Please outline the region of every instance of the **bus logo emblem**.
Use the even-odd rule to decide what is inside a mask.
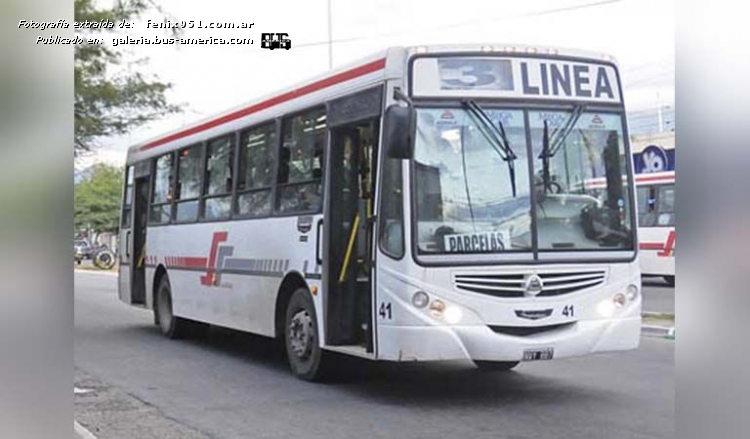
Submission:
[[[533,274],[528,277],[525,286],[525,291],[527,295],[531,296],[535,296],[539,294],[543,289],[543,283],[541,278],[537,274]]]
[[[288,37],[288,33],[262,33],[261,38],[261,48],[269,49],[272,50],[276,48],[289,50],[291,47],[291,41]]]
[[[200,278],[201,284],[205,286],[217,286],[220,282],[220,273],[217,273],[217,268],[221,268],[225,257],[232,254],[233,247],[226,246],[220,247],[220,243],[227,241],[228,235],[228,231],[224,231],[220,232],[214,232],[209,257],[207,263],[205,275]]]
[[[546,309],[544,310],[515,310],[515,314],[520,318],[532,320],[537,320],[548,317],[553,313],[553,309]]]

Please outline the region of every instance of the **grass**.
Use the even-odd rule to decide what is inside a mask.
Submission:
[[[645,319],[651,320],[668,321],[675,322],[675,315],[671,313],[656,313],[646,312],[641,316]]]

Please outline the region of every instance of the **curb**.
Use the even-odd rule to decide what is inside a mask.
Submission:
[[[655,323],[664,323],[669,326],[642,324],[641,334],[645,336],[655,337],[675,340],[674,314],[672,313],[642,311],[642,317],[649,318],[660,321]]]
[[[653,325],[642,325],[641,331],[642,335],[646,336],[663,338],[670,339],[675,339],[675,329],[676,328],[672,327]]]
[[[78,439],[98,439],[93,434],[79,423],[76,421],[74,421],[74,430],[76,435]]]

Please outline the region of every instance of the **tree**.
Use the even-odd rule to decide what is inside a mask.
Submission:
[[[123,183],[123,169],[102,163],[92,166],[90,176],[75,187],[75,227],[77,231],[91,231],[98,233],[118,231]]]
[[[148,77],[141,73],[122,68],[125,62],[121,46],[111,47],[106,44],[83,44],[75,46],[74,75],[75,101],[74,108],[75,136],[74,151],[76,156],[95,147],[98,138],[126,133],[134,128],[165,115],[181,111],[181,106],[168,103],[165,92],[171,88],[171,83],[160,82],[156,76]],[[151,0],[117,0],[112,8],[97,8],[92,0],[75,0],[75,18],[76,22],[110,20],[116,24],[114,29],[102,28],[86,29],[86,37],[95,35],[101,39],[107,34],[113,35],[120,21],[135,19],[148,10],[160,8]],[[128,65],[144,65],[148,59],[129,60]]]

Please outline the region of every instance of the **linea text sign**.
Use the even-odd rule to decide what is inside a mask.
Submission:
[[[617,72],[614,65],[583,60],[577,61],[537,58],[507,57],[473,57],[461,56],[437,57],[417,58],[413,64],[412,78],[413,96],[491,97],[522,98],[557,100],[594,101],[610,103],[620,103],[621,99]]]

